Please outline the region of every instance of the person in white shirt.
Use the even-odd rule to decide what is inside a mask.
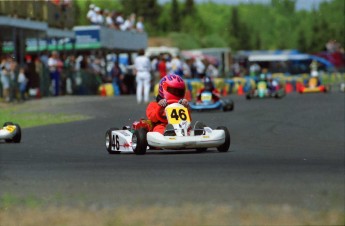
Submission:
[[[60,73],[58,69],[62,66],[60,61],[59,58],[58,52],[55,51],[54,50],[48,60],[48,65],[50,73],[51,83],[52,87],[52,91],[55,97],[59,95],[60,87]]]
[[[150,75],[151,64],[149,58],[145,56],[145,52],[142,48],[140,51],[139,49],[138,55],[135,59],[134,66],[135,70],[137,87],[136,92],[137,102],[140,103],[144,100],[145,104],[149,102],[149,97],[151,85],[151,73]]]
[[[93,19],[96,14],[95,10],[94,12],[95,5],[93,4],[92,3],[89,7],[89,11],[87,12],[87,16],[86,16],[90,23],[93,24]]]
[[[112,16],[112,12],[108,11],[110,10],[106,10],[104,11],[105,17],[105,23],[108,28],[115,28],[115,26]]]
[[[205,66],[201,59],[199,58],[198,57],[195,61],[195,65],[197,73],[198,78],[203,78],[205,74]]]
[[[143,23],[144,19],[141,15],[138,19],[137,23],[136,24],[136,30],[139,32],[144,32],[144,24]]]
[[[124,22],[124,19],[122,15],[122,12],[118,12],[115,20],[115,25],[117,29],[122,29],[121,27]]]
[[[172,74],[176,74],[180,76],[183,76],[182,65],[182,61],[181,61],[179,56],[177,55],[175,55],[171,61],[171,68],[170,73]]]
[[[103,11],[98,7],[96,7],[95,10],[97,14],[96,24],[101,25],[105,24],[104,23]]]

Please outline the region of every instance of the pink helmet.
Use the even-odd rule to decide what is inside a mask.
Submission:
[[[166,99],[167,100],[175,100],[177,101],[185,97],[185,85],[184,80],[178,75],[174,74],[170,74],[165,76],[160,80],[159,87],[159,96]]]

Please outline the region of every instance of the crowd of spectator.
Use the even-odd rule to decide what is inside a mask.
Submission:
[[[93,4],[91,4],[88,11],[86,16],[88,20],[91,25],[99,25],[118,30],[127,31],[131,31],[144,32],[145,28],[144,27],[144,18],[141,16],[137,18],[135,13],[133,13],[127,16],[125,16],[122,12],[112,11],[111,11],[107,9],[102,9],[99,7]]]
[[[114,53],[110,53],[104,56],[103,52],[81,53],[76,55],[59,53],[56,51],[49,52],[44,52],[39,55],[26,55],[24,65],[20,66],[14,57],[10,55],[2,57],[1,61],[0,86],[0,96],[5,102],[23,101],[29,98],[34,98],[44,96],[77,95],[98,94],[100,85],[106,83],[112,83],[114,88],[114,95],[129,94],[136,94],[136,86],[134,62],[134,57],[126,54],[122,58]],[[218,77],[219,75],[217,65],[200,58],[180,58],[180,56],[173,56],[168,53],[164,53],[157,56],[150,56],[150,67],[151,83],[152,87],[163,77],[169,73],[174,73],[186,78],[201,78],[205,76]]]

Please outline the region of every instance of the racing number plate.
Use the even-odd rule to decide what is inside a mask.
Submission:
[[[212,95],[209,93],[202,93],[201,96],[201,100],[204,101],[211,101],[212,99]]]
[[[190,122],[190,119],[189,114],[187,109],[183,107],[175,107],[171,108],[168,108],[167,110],[167,114],[168,122],[171,124],[178,124],[182,121],[185,121]]]
[[[11,133],[15,130],[16,127],[11,125],[8,125],[8,127],[7,125],[5,129]]]

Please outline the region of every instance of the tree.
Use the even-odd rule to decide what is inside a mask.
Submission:
[[[171,31],[175,31],[174,32],[182,30],[181,29],[181,20],[180,15],[179,4],[177,0],[172,0],[171,13],[170,11],[171,27]]]
[[[307,41],[306,39],[304,30],[301,29],[298,34],[298,38],[297,43],[298,50],[302,51],[303,52],[307,52],[308,50]]]
[[[195,9],[194,0],[185,0],[185,4],[183,12],[184,17],[185,16],[190,15],[188,16],[194,15],[195,11]]]

